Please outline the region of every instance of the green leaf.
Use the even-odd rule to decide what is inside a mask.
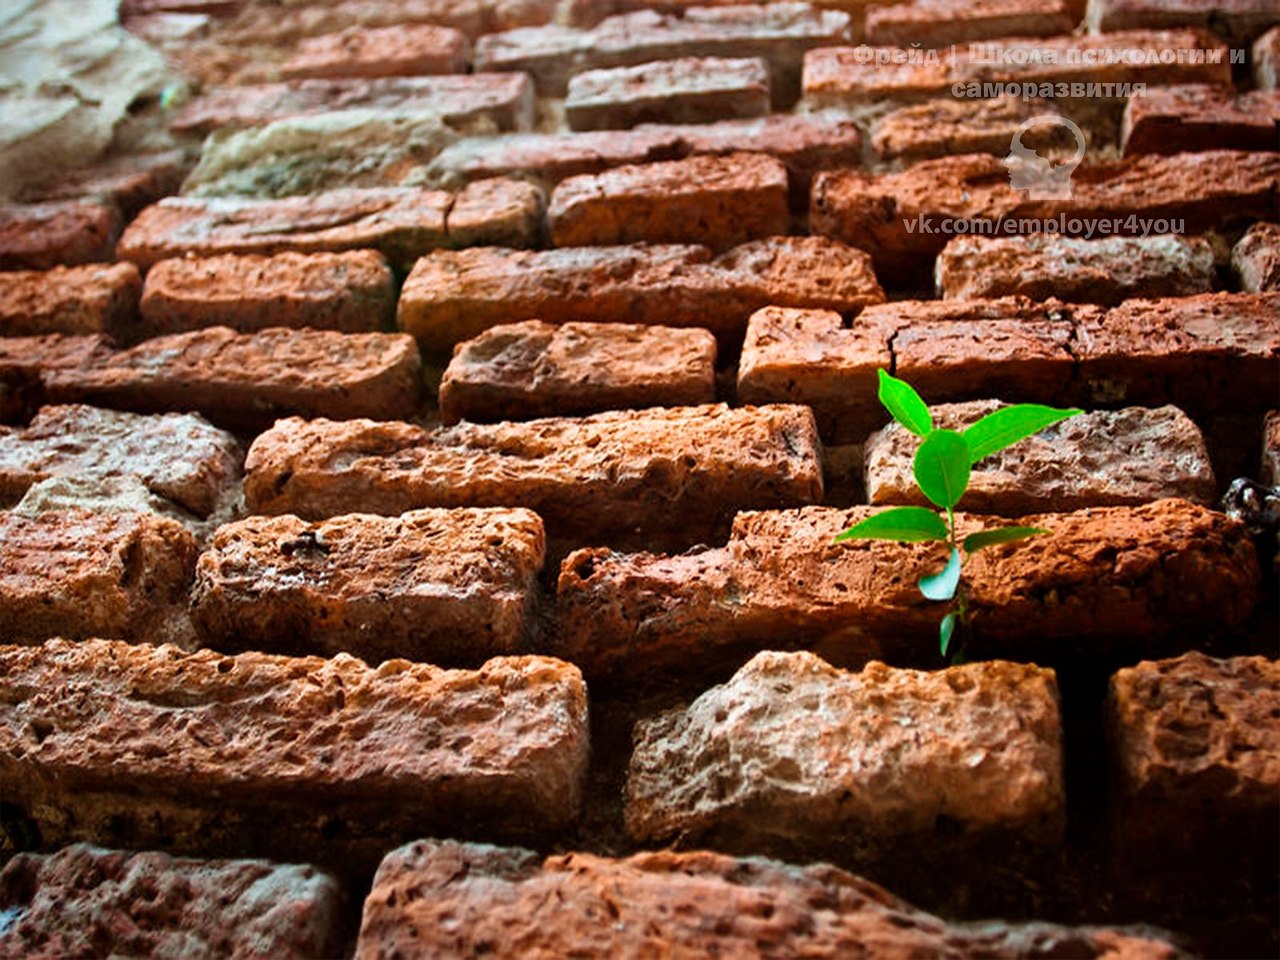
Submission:
[[[997,409],[969,427],[963,434],[970,446],[971,463],[975,463],[982,459],[1069,417],[1084,413],[1079,408],[1063,409],[1034,404],[1016,404]]]
[[[835,541],[855,539],[879,539],[900,542],[915,542],[948,539],[948,529],[944,521],[934,512],[922,507],[905,506],[886,509],[860,522],[836,536]]]
[[[922,594],[928,599],[937,601],[952,600],[960,581],[962,563],[959,551],[952,547],[951,554],[945,567],[939,573],[921,578],[918,584]]]
[[[911,432],[923,438],[933,429],[932,418],[928,407],[912,386],[904,381],[893,377],[881,368],[878,372],[879,379],[878,398],[893,418]]]
[[[941,654],[945,659],[948,655],[956,624],[957,616],[956,612],[950,612],[943,619],[940,624],[939,630],[940,640],[940,650]]]
[[[952,509],[963,495],[969,480],[971,468],[970,448],[964,437],[955,431],[938,429],[929,433],[919,447],[914,460],[914,476],[921,490],[930,501],[944,509]]]
[[[963,545],[966,552],[972,554],[986,547],[1028,538],[1036,535],[1050,533],[1047,529],[1031,527],[1012,526],[978,532],[965,538]]]

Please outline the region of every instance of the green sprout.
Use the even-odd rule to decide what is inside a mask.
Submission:
[[[953,510],[966,492],[973,464],[1083,410],[1061,409],[1035,404],[1016,404],[997,409],[961,432],[935,428],[929,408],[912,386],[880,369],[878,397],[895,421],[922,440],[912,462],[915,481],[926,498],[946,513],[946,522],[933,510],[915,506],[889,507],[837,535],[836,542],[857,539],[887,540],[901,543],[939,541],[947,543],[950,555],[942,571],[920,578],[919,589],[928,600],[949,602],[952,608],[942,619],[939,629],[941,655],[951,663],[961,662],[971,626],[967,589],[961,577],[965,561],[985,547],[1021,540],[1050,531],[1035,527],[1013,526],[984,530],[958,540]],[[953,643],[958,628],[961,639]]]

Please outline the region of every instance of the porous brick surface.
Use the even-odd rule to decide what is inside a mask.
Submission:
[[[1159,29],[1185,27],[1208,28],[1236,43],[1247,43],[1267,28],[1275,25],[1280,16],[1267,0],[1183,0],[1174,4],[1159,0],[1089,0],[1085,23],[1091,31],[1107,32],[1134,29]]]
[[[1275,151],[1277,147],[1277,128],[1280,123],[1280,91],[1261,90],[1238,94],[1229,88],[1205,85],[1152,88],[1145,96],[1130,98],[1126,106],[1121,135],[1121,146],[1125,154],[1194,152],[1209,144],[1220,149]]]
[[[565,101],[565,117],[572,130],[596,130],[631,127],[641,123],[687,123],[764,116],[770,111],[768,66],[762,59],[682,58],[629,67],[581,72],[570,80]]]
[[[0,270],[47,269],[60,265],[76,265],[110,260],[120,231],[120,216],[114,206],[98,202],[68,200],[43,203],[0,205]]]
[[[872,143],[877,155],[882,161],[908,163],[955,154],[988,153],[1003,157],[1009,152],[1010,144],[1023,122],[1033,117],[1058,112],[1050,103],[1037,98],[995,97],[977,100],[942,97],[897,109],[878,119],[872,129]],[[1024,132],[1023,144],[1035,146],[1037,129],[1031,128]]]
[[[386,260],[375,251],[359,250],[342,253],[283,253],[270,256],[248,254],[162,260],[149,270],[139,306],[145,329],[151,336],[224,325],[243,332],[275,327],[305,327],[353,332],[373,332],[389,327],[395,308],[395,282]]]
[[[1280,486],[1280,412],[1273,411],[1267,414],[1264,422],[1262,466],[1260,473],[1260,481],[1270,486]]]
[[[0,512],[0,600],[4,609],[4,636],[7,641],[38,642],[50,637],[82,638],[101,635],[138,640],[186,640],[180,619],[185,611],[197,550],[193,535],[175,520],[142,513],[103,514],[69,509],[26,516],[13,511]]]
[[[1173,496],[1210,506],[1217,486],[1201,430],[1177,407],[1167,406],[1154,409],[1132,407],[1114,411],[1096,411],[1074,416],[975,464],[962,503],[964,510],[1012,516],[1054,510],[1063,511],[1098,506],[1136,505]],[[930,506],[914,480],[912,462],[920,440],[898,424],[892,423],[867,439],[865,487],[869,502],[876,505],[900,504]],[[1003,405],[996,401],[975,401],[961,404],[936,404],[931,409],[936,426],[960,431]]]
[[[31,486],[52,477],[91,480],[136,476],[154,493],[201,518],[215,512],[237,496],[244,453],[236,439],[198,416],[183,414],[142,415],[80,405],[44,406],[25,428],[0,427],[0,502],[10,503],[22,497]]]
[[[470,43],[465,35],[451,28],[417,24],[407,24],[394,27],[355,30],[306,38],[298,46],[295,54],[280,67],[280,74],[287,79],[350,77],[379,77],[460,73],[466,72],[470,55]]]
[[[127,338],[135,332],[142,282],[136,268],[130,262],[55,268],[47,271],[22,271],[0,272],[0,336],[26,336],[53,333],[76,334],[102,333],[118,338]]]
[[[939,253],[934,273],[939,293],[945,298],[968,300],[1023,295],[1041,301],[1055,296],[1065,301],[1116,304],[1134,297],[1152,298],[1186,296],[1212,291],[1216,277],[1215,252],[1207,240],[1169,234],[1146,237],[1114,237],[1083,239],[1039,233],[1012,237],[956,237]]]
[[[160,851],[137,853],[76,843],[52,854],[19,853],[0,872],[0,911],[8,921],[0,935],[0,952],[7,956],[92,956],[97,955],[182,956],[200,960],[260,957],[303,958],[340,955],[345,934],[346,891],[335,877],[310,867],[255,860],[200,860],[172,857]]]
[[[721,250],[749,240],[788,233],[790,222],[787,171],[781,162],[765,155],[732,154],[725,156],[696,156],[685,160],[621,167],[600,174],[572,177],[560,183],[552,193],[548,213],[549,231],[555,246],[609,245],[639,242],[668,243],[693,241]]]
[[[98,159],[84,166],[62,174],[49,182],[31,185],[19,195],[21,200],[32,202],[79,200],[98,201],[118,209],[123,218],[129,219],[148,204],[177,191],[181,184],[188,162],[182,150],[171,149],[137,153],[127,152],[104,159]]]
[[[350,656],[295,658],[249,653],[229,657],[206,649],[189,655],[172,646],[135,645],[100,640],[52,641],[36,647],[0,647],[0,772],[6,784],[6,800],[34,821],[45,843],[131,843],[198,855],[237,856],[248,850],[285,861],[317,861],[344,871],[372,867],[389,846],[435,832],[484,839],[537,839],[555,835],[575,821],[588,751],[586,694],[579,671],[569,664],[543,657],[494,658],[478,670],[450,670],[394,659],[375,669]]]
[[[1280,226],[1274,223],[1260,222],[1251,227],[1233,248],[1231,258],[1232,269],[1237,278],[1242,291],[1254,293],[1280,291]]]
[[[404,285],[398,307],[398,326],[415,337],[426,353],[442,353],[496,325],[538,318],[548,322],[636,323],[709,329],[721,339],[738,341],[752,312],[770,303],[853,311],[866,304],[882,302],[884,295],[864,251],[819,237],[784,237],[750,242],[715,257],[705,247],[686,245],[637,245],[528,252],[496,248],[441,251],[420,259]]]
[[[859,665],[875,658],[898,664],[919,663],[937,648],[937,625],[943,612],[919,594],[916,578],[940,570],[944,556],[937,546],[866,541],[834,543],[834,537],[876,509],[811,507],[798,510],[739,513],[728,544],[674,556],[589,549],[565,557],[558,582],[559,652],[592,676],[632,685],[679,682],[723,673],[760,649],[805,646],[837,665]],[[1098,508],[1023,518],[1021,524],[1046,528],[1052,533],[975,554],[966,567],[976,635],[983,653],[1042,663],[1060,662],[1063,657],[1117,656],[1136,661],[1150,645],[1194,642],[1214,624],[1244,622],[1257,600],[1258,562],[1243,527],[1220,513],[1173,498],[1137,507]],[[962,521],[973,528],[1008,525],[975,517]]]
[[[742,859],[709,852],[645,852],[621,860],[580,853],[542,857],[529,850],[445,841],[422,841],[393,851],[382,861],[365,905],[356,958],[378,960],[416,951],[463,957],[484,953],[548,958],[569,955],[596,958],[655,953],[690,958],[715,953],[781,958],[800,954],[836,957],[869,950],[879,955],[944,955],[957,958],[1049,958],[1066,949],[1091,957],[1116,956],[1172,960],[1177,949],[1149,934],[1107,929],[1067,928],[1044,924],[950,924],[914,908],[871,882],[824,864],[801,866],[758,858]]]
[[[526,649],[532,634],[536,578],[545,555],[542,520],[526,509],[411,510],[395,518],[353,513],[313,525],[294,516],[253,517],[221,527],[199,560],[192,598],[195,619],[207,644],[219,649],[323,654],[352,653],[371,663],[397,658],[433,663],[478,666],[490,657]]]
[[[1079,4],[1071,0],[982,0],[968,3],[955,0],[923,0],[910,4],[868,4],[866,8],[865,43],[876,46],[944,48],[953,43],[967,43],[998,38],[1048,36],[1071,33],[1079,21]]]
[[[716,341],[707,330],[624,324],[567,323],[559,326],[532,319],[523,323],[495,326],[474,339],[458,345],[441,382],[438,405],[445,425],[460,421],[487,422],[589,414],[611,409],[696,405],[714,402]]]
[[[611,412],[580,418],[552,418],[521,423],[463,424],[437,431],[401,423],[284,420],[256,439],[247,457],[245,491],[250,510],[260,513],[294,513],[307,518],[321,518],[358,510],[392,515],[424,506],[525,506],[537,512],[546,521],[549,536],[574,543],[661,542],[688,545],[722,534],[737,509],[819,502],[823,493],[818,441],[811,414],[803,407],[781,406],[731,409],[724,405]]]

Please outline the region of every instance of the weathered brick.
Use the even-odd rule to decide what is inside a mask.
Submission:
[[[1095,239],[1083,239],[1056,234],[1039,233],[1007,237],[955,237],[937,257],[934,276],[939,294],[945,298],[967,300],[1022,295],[1039,301],[1056,297],[1068,302],[1086,302],[1113,305],[1134,297],[1154,298],[1186,296],[1213,291],[1216,278],[1215,250],[1204,238],[1166,234],[1143,237],[1114,236]]]
[[[391,28],[357,29],[305,38],[299,43],[296,52],[280,68],[281,75],[288,79],[355,77],[379,77],[465,73],[470,59],[470,43],[465,35],[451,28],[420,24],[402,24]]]
[[[189,643],[185,611],[198,548],[190,532],[177,521],[144,513],[92,513],[86,510],[70,510],[26,516],[12,511],[0,512],[0,603],[4,610],[4,636],[7,642],[38,642],[57,635],[73,639],[105,635],[127,640],[175,640]]]
[[[244,453],[236,439],[196,416],[185,414],[141,415],[78,405],[44,406],[25,428],[0,428],[0,503],[11,503],[22,497],[31,486],[52,477],[94,480],[137,476],[151,492],[202,518],[221,509],[238,495]]]
[[[512,247],[532,246],[541,234],[545,209],[545,198],[539,188],[514,179],[496,178],[469,183],[456,196],[446,216],[446,226],[450,246],[460,247],[467,246],[502,245]]]
[[[458,346],[441,382],[439,397],[440,414],[446,426],[460,421],[487,422],[589,414],[611,409],[696,405],[714,402],[716,341],[707,330],[624,324],[570,323],[559,325],[533,320],[515,324],[497,326]]]
[[[607,245],[640,242],[670,243],[691,242],[722,249],[757,238],[786,234],[790,227],[787,170],[779,160],[761,154],[731,154],[727,156],[697,156],[684,160],[620,167],[598,174],[568,178],[553,190],[548,211],[549,230],[555,246]]]
[[[205,258],[180,258],[160,261],[148,271],[140,307],[146,334],[152,336],[225,325],[241,332],[277,327],[328,329],[346,332],[374,332],[391,325],[396,297],[393,275],[384,258],[375,251],[359,250],[341,253],[283,253],[272,256],[252,255],[224,255]]]
[[[1280,27],[1275,27],[1260,36],[1253,45],[1251,52],[1255,85],[1262,90],[1274,90],[1280,87],[1280,38]]]
[[[178,191],[188,164],[182,151],[176,150],[136,154],[130,153],[114,155],[63,175],[53,181],[23,193],[21,199],[33,202],[68,200],[85,200],[98,201],[118,209],[125,220],[130,219],[145,206]]]
[[[570,128],[577,131],[632,127],[640,123],[695,123],[763,116],[770,112],[768,65],[762,59],[684,58],[650,62],[639,66],[586,71],[575,75],[569,82],[564,111]]]
[[[371,868],[391,845],[434,833],[485,839],[547,839],[571,825],[578,814],[588,749],[586,697],[580,672],[571,665],[544,657],[494,658],[477,671],[449,670],[395,659],[375,669],[345,654],[328,660],[247,653],[236,656],[94,640],[74,643],[54,639],[39,647],[0,647],[0,775],[6,784],[6,802],[32,819],[46,845],[78,841],[163,847],[174,853],[225,856],[257,855],[288,861],[308,860],[352,873]]]
[[[645,245],[564,249],[533,252],[496,248],[436,252],[420,259],[405,282],[398,305],[398,327],[416,337],[424,351],[446,354],[454,345],[477,336],[490,327],[536,317],[554,323],[576,321],[708,328],[722,340],[737,341],[753,311],[769,303],[851,310],[885,299],[865,252],[821,237],[782,237],[747,243],[715,258],[704,247]]]
[[[379,868],[366,903],[355,956],[360,960],[384,960],[405,954],[576,957],[593,959],[654,953],[678,957],[731,956],[840,956],[863,949],[884,956],[948,956],[961,960],[1046,959],[1075,949],[1089,956],[1122,956],[1136,960],[1174,960],[1176,949],[1144,932],[996,922],[975,926],[947,923],[915,908],[868,881],[824,864],[800,866],[758,858],[737,859],[709,852],[647,851],[621,860],[580,853],[543,857],[531,851],[441,840],[418,842],[389,853]]]
[[[256,439],[248,455],[245,489],[249,508],[256,513],[292,513],[318,519],[356,510],[393,515],[426,506],[525,506],[543,516],[550,539],[571,543],[654,542],[689,545],[724,533],[735,511],[750,506],[810,503],[822,499],[822,482],[817,439],[810,413],[801,407],[731,408],[718,406],[609,412],[586,417],[488,425],[465,424],[434,432],[405,423],[284,420]]]
[[[1280,21],[1280,15],[1269,0],[1157,0],[1089,0],[1084,24],[1093,32],[1106,32],[1136,29],[1164,29],[1188,27],[1209,29],[1236,44],[1246,44],[1264,30]]]
[[[102,333],[125,339],[136,332],[139,300],[143,284],[136,268],[131,262],[54,268],[47,271],[22,271],[0,272],[0,336],[25,336],[53,333],[77,334]]]
[[[1280,224],[1261,222],[1253,225],[1233,248],[1231,258],[1232,269],[1243,292],[1253,293],[1280,291]]]
[[[787,2],[761,6],[691,7],[678,16],[647,10],[607,18],[590,31],[554,26],[518,30],[482,37],[475,46],[475,69],[530,72],[543,95],[564,95],[571,75],[583,69],[629,66],[652,61],[689,57],[761,57],[770,64],[773,97],[777,106],[787,106],[797,96],[802,58],[806,49],[849,41],[850,16],[840,11],[816,10],[807,4]]]
[[[987,153],[1005,157],[1022,121],[1035,116],[1058,112],[1045,100],[1004,97],[974,100],[944,97],[895,110],[876,120],[872,129],[872,142],[877,155],[882,161],[908,163],[955,154]],[[1037,148],[1037,133],[1045,127],[1033,127],[1024,132],[1022,142],[1026,147]]]
[[[120,238],[119,255],[146,269],[163,259],[187,255],[206,256],[229,253],[332,252],[371,247],[381,251],[392,264],[406,269],[426,251],[451,244],[445,223],[456,197],[440,190],[374,189],[339,189],[315,195],[266,200],[168,198],[144,210]],[[488,221],[474,204],[469,204],[463,227],[467,242],[532,242],[532,235],[517,236],[508,204],[497,207]],[[537,188],[513,183],[500,197],[521,197],[536,203]]]
[[[1270,411],[1264,419],[1262,460],[1259,478],[1262,483],[1269,486],[1280,486],[1280,411]]]
[[[923,599],[915,583],[919,576],[938,571],[944,558],[940,546],[869,541],[833,542],[838,533],[875,512],[875,508],[813,508],[739,513],[728,545],[672,556],[587,549],[565,557],[558,584],[558,653],[578,664],[590,679],[636,687],[724,675],[759,650],[804,647],[840,666],[858,666],[873,658],[899,664],[935,663],[942,607]],[[1245,621],[1257,601],[1259,572],[1255,550],[1242,525],[1219,513],[1179,500],[1026,517],[1020,522],[1049,529],[1052,533],[977,553],[967,563],[966,574],[975,632],[970,653],[1047,664],[1115,658],[1133,662],[1153,647],[1194,647],[1208,630]],[[989,521],[961,517],[965,534]]]
[[[1079,4],[1073,0],[981,0],[974,2],[951,0],[920,0],[912,4],[869,5],[866,10],[865,43],[876,46],[943,48],[950,45],[1010,37],[1043,37],[1071,33],[1079,21]]]
[[[704,845],[740,854],[813,855],[871,869],[874,877],[897,871],[918,876],[948,864],[964,872],[970,859],[984,853],[982,871],[998,860],[1007,871],[1012,861],[1061,842],[1065,820],[1061,723],[1055,674],[1041,667],[996,661],[934,671],[900,670],[872,661],[859,674],[838,670],[810,652],[758,653],[726,683],[706,691],[691,704],[637,723],[626,788],[626,826],[630,837],[643,844]],[[950,839],[937,833],[939,819],[958,827]],[[904,870],[896,863],[908,849],[916,862]],[[952,874],[934,887],[957,882]]]
[[[1167,406],[1154,409],[1131,407],[1116,411],[1095,411],[1072,417],[975,464],[961,505],[966,511],[1015,517],[1034,512],[1075,510],[1087,507],[1136,505],[1173,496],[1211,506],[1217,489],[1209,455],[1199,428],[1177,407]],[[903,504],[929,506],[914,481],[912,461],[920,441],[895,422],[869,437],[865,447],[867,498],[872,505]],[[934,404],[931,409],[936,426],[960,430],[1003,405],[996,401],[975,401],[961,404]]]
[[[363,109],[405,114],[436,112],[445,123],[463,128],[489,123],[499,131],[532,129],[533,123],[533,86],[526,75],[517,73],[450,76],[312,80],[245,86],[219,87],[204,93],[185,106],[169,124],[176,133],[204,136],[216,130],[262,125],[279,120],[344,110]]]
[[[1263,412],[1272,407],[1280,386],[1280,293],[1258,294],[1219,294],[1159,300],[1132,300],[1105,313],[1085,314],[1077,324],[1074,350],[1078,358],[1081,397],[1111,404],[1154,405],[1170,401],[1193,414]]]
[[[19,853],[0,872],[0,910],[9,920],[0,936],[0,953],[9,956],[180,956],[200,958],[263,956],[298,959],[339,955],[343,951],[345,890],[334,877],[308,866],[278,864],[260,860],[196,860],[172,857],[160,851],[139,853],[75,844],[50,855]]]
[[[110,260],[120,231],[120,215],[112,205],[97,202],[69,200],[43,203],[0,205],[0,270],[47,269],[60,265],[75,265]]]
[[[279,416],[294,414],[342,418],[368,416],[391,419],[416,415],[421,401],[421,362],[413,339],[399,334],[347,334],[321,330],[273,328],[243,335],[223,326],[149,339],[127,350],[115,351],[99,337],[0,338],[0,360],[23,364],[39,371],[49,402],[79,402],[142,412],[197,410],[215,423],[234,429],[262,429]]]
[[[1280,127],[1280,91],[1263,90],[1238,93],[1228,88],[1204,85],[1191,85],[1150,89],[1145,96],[1129,98],[1123,117],[1121,144],[1124,155],[1151,153],[1167,154],[1195,151],[1210,143],[1217,149],[1272,151],[1277,149],[1277,132]]]
[[[989,223],[1015,233],[1020,219],[1107,218],[1115,235],[1135,232],[1123,222],[1132,216],[1156,224],[1156,232],[1168,232],[1173,224],[1183,228],[1172,232],[1193,233],[1273,216],[1280,199],[1280,153],[1211,151],[1170,156],[1145,155],[1075,171],[1070,199],[1036,199],[1011,188],[1005,163],[993,156],[974,155],[921,162],[900,173],[866,174],[855,171],[826,172],[815,177],[811,200],[810,229],[872,250],[881,276],[917,279],[922,267],[950,238],[942,225],[948,218],[970,222],[970,234]]]
[[[526,509],[413,510],[395,518],[353,513],[313,525],[294,516],[253,517],[220,527],[198,563],[192,599],[194,617],[206,644],[220,650],[254,650],[301,655],[351,653],[372,664],[396,657],[438,664],[478,666],[490,657],[528,649],[532,638],[536,578],[544,560],[545,541],[541,518]]]

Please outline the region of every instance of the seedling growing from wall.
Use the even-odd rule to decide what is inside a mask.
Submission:
[[[874,539],[904,542],[942,541],[949,546],[948,562],[940,572],[920,578],[919,589],[929,600],[949,602],[951,609],[941,621],[939,630],[941,655],[951,662],[960,662],[971,628],[967,589],[962,577],[964,562],[977,551],[993,545],[1017,541],[1049,531],[1037,527],[1013,526],[986,530],[958,539],[953,511],[967,489],[973,464],[1069,417],[1082,413],[1080,409],[1061,409],[1035,404],[1015,404],[997,409],[961,432],[935,428],[929,407],[909,384],[881,370],[879,374],[878,397],[895,421],[922,439],[912,465],[917,485],[928,500],[947,513],[945,522],[936,512],[923,507],[903,506],[886,509],[842,532],[835,540]]]

